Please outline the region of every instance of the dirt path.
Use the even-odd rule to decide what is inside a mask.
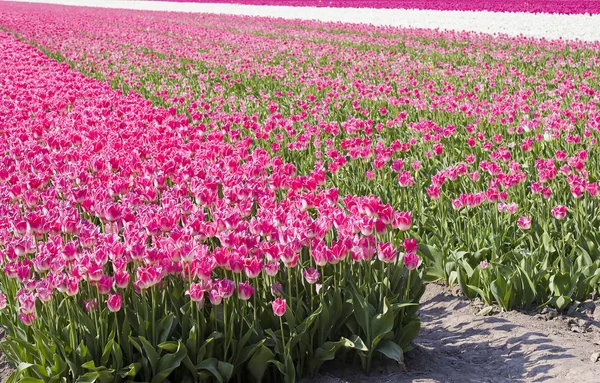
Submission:
[[[330,372],[306,382],[315,383],[359,382],[363,383],[386,382],[455,382],[459,383],[510,382],[540,382],[585,383],[600,382],[600,362],[594,363],[589,360],[593,352],[600,351],[600,322],[593,319],[594,302],[590,302],[571,316],[556,316],[552,312],[538,315],[526,314],[518,312],[499,313],[489,316],[476,315],[483,307],[449,293],[445,288],[431,283],[421,301],[422,330],[415,342],[416,348],[406,355],[407,373],[392,365],[380,366],[369,378],[353,367],[334,365],[328,366]],[[597,319],[600,315],[600,304],[595,315]]]

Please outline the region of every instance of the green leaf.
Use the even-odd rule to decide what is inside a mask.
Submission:
[[[569,273],[563,272],[558,272],[551,276],[550,279],[549,287],[555,296],[570,295],[569,291],[571,284],[571,278]]]
[[[142,363],[131,363],[131,364],[125,367],[120,371],[119,370],[119,374],[122,378],[131,377],[135,377],[140,371],[142,367]]]
[[[458,270],[456,270],[457,272],[457,280],[463,294],[470,299],[474,299],[477,295],[477,292],[469,288],[468,280],[467,279],[467,275],[463,269],[459,266]]]
[[[80,377],[75,381],[78,383],[94,383],[100,376],[101,375],[97,372],[90,372]]]
[[[152,345],[147,339],[142,336],[137,337],[140,341],[152,369],[153,375],[156,375],[160,371],[158,368],[159,355],[156,351]]]
[[[226,362],[220,361],[218,361],[217,365],[217,369],[223,378],[224,381],[226,382],[230,380],[233,374],[234,368],[235,367],[231,364]]]
[[[104,348],[101,358],[101,365],[104,366],[108,364],[109,359],[112,352],[114,342],[111,338],[111,340],[107,342],[106,346]]]
[[[248,369],[251,374],[257,382],[261,382],[263,378],[265,372],[267,368],[267,361],[273,359],[274,355],[272,351],[267,347],[262,345],[253,355],[248,364]]]
[[[178,350],[174,353],[169,353],[161,357],[158,363],[156,373],[151,383],[160,383],[167,379],[167,378],[176,368],[180,366],[181,362],[187,354],[187,350],[181,340],[178,344]]]
[[[218,361],[218,360],[214,358],[210,358],[203,361],[196,366],[199,371],[201,370],[205,370],[209,372],[216,378],[219,383],[223,383],[223,378],[220,373],[217,367]],[[266,362],[265,365],[266,367]]]
[[[367,347],[363,341],[359,336],[354,334],[355,335],[350,336],[348,340],[352,343],[352,347],[348,344],[346,344],[346,347],[352,348],[361,351],[368,351]]]
[[[390,340],[385,340],[377,347],[377,351],[383,354],[389,359],[393,360],[402,365],[404,361],[404,355],[401,347],[397,344]]]
[[[510,309],[511,286],[509,287],[505,279],[500,275],[497,279],[493,280],[490,284],[490,289],[494,297],[500,306],[507,310]]]
[[[21,374],[27,370],[31,370],[39,377],[43,379],[48,377],[48,375],[44,367],[40,365],[36,364],[26,363],[23,362],[18,365],[17,370],[15,373],[16,376],[21,376]]]
[[[264,343],[266,339],[264,339],[259,342],[255,344],[248,345],[242,348],[239,353],[236,359],[236,364],[235,362],[236,367],[241,367]],[[271,359],[272,357],[268,358]]]
[[[165,317],[159,322],[158,323],[159,334],[158,339],[158,343],[162,343],[168,340],[171,334],[174,322],[175,322],[175,318],[173,314],[169,314],[169,315]]]
[[[553,297],[551,301],[551,304],[559,311],[561,311],[565,309],[572,301],[571,297],[565,296],[561,296],[557,297]]]
[[[419,319],[415,317],[410,323],[404,325],[398,330],[399,332],[396,337],[398,343],[404,350],[408,346],[411,341],[416,338],[420,330],[421,323]]]
[[[383,309],[381,314],[377,314],[371,321],[371,347],[376,346],[387,334],[391,332],[394,326],[394,320],[395,320],[393,311],[389,309],[389,305],[386,297],[384,300]]]
[[[353,296],[353,301],[354,315],[358,323],[364,332],[364,333],[368,335],[370,330],[370,311],[366,299],[358,293],[355,288]],[[370,342],[370,338],[366,341]]]
[[[542,233],[542,241],[544,248],[547,253],[551,253],[555,251],[555,249],[552,245],[552,240],[550,236],[547,231],[544,231],[543,235]]]
[[[357,348],[356,344],[349,340],[350,339],[342,338],[339,341],[335,342],[330,341],[326,342],[314,352],[313,360],[310,361],[310,368],[313,373],[317,372],[320,367],[324,362],[329,360],[333,360],[338,350],[342,347],[353,348]],[[359,346],[358,347],[363,348],[364,344],[361,339]]]
[[[296,377],[295,366],[292,358],[290,354],[287,354],[285,360],[285,371],[286,369],[285,378],[285,382],[288,383],[295,383],[296,381]]]
[[[432,246],[426,244],[422,244],[419,249],[424,256],[427,263],[427,274],[424,279],[429,282],[445,279],[446,274],[444,268],[444,257],[442,252],[438,249]]]

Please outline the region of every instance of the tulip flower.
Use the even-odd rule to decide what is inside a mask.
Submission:
[[[405,253],[404,258],[403,256],[405,266],[409,271],[412,270],[416,269],[418,265],[420,260],[418,255],[416,253],[412,253],[408,252],[410,253]]]
[[[254,293],[254,289],[250,284],[249,282],[240,282],[238,285],[238,295],[240,299],[246,301],[250,299]]]
[[[565,206],[559,205],[553,208],[551,212],[554,217],[559,220],[561,220],[565,218],[567,210]]]
[[[523,230],[529,230],[531,227],[532,218],[528,216],[522,216],[518,219],[517,223],[520,229],[521,228]]]
[[[112,312],[117,312],[121,309],[122,303],[122,299],[121,295],[117,294],[109,294],[108,298],[106,302],[107,304],[107,308]]]
[[[275,315],[280,317],[284,315],[286,310],[286,300],[284,299],[278,298],[271,302],[273,312]]]

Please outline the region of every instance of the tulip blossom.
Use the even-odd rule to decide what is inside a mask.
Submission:
[[[204,293],[204,289],[202,285],[198,283],[192,283],[189,288],[186,292],[185,294],[189,296],[192,301],[197,302],[199,303],[203,301]]]
[[[379,260],[386,263],[390,263],[396,260],[397,251],[391,243],[379,243],[378,248],[378,256]]]
[[[319,279],[320,278],[320,274],[317,269],[316,269],[312,267],[311,268],[304,270],[303,271],[303,275],[307,283],[312,284],[316,283]]]
[[[238,295],[240,299],[245,301],[250,299],[254,293],[255,289],[251,286],[249,282],[240,282],[238,285]]]
[[[22,323],[28,326],[31,326],[33,323],[35,319],[35,313],[33,312],[30,313],[22,312],[17,315]]]
[[[405,253],[403,258],[405,267],[409,270],[413,270],[417,268],[420,260],[418,255],[415,253]]]
[[[107,304],[107,308],[112,312],[117,312],[121,309],[122,303],[122,299],[121,295],[117,294],[110,294],[106,302]]]
[[[567,211],[566,207],[561,205],[559,205],[552,208],[551,212],[554,217],[559,220],[561,220],[565,218]]]
[[[399,229],[401,231],[407,231],[411,226],[412,220],[412,216],[411,212],[396,212],[392,221],[392,227]]]
[[[518,227],[522,229],[523,230],[529,230],[531,227],[532,218],[528,216],[522,216],[518,219],[517,223]]]
[[[96,310],[98,307],[98,302],[96,298],[92,298],[85,301],[84,302],[84,309],[88,312],[90,312]]]
[[[286,300],[284,299],[278,298],[271,302],[273,312],[275,315],[280,317],[284,315],[286,310]]]

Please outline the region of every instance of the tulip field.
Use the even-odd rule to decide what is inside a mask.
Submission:
[[[593,43],[237,16],[123,10],[0,2],[0,265],[0,323],[5,333],[0,350],[15,368],[9,382],[289,382],[319,373],[324,363],[334,359],[358,364],[367,372],[383,358],[402,364],[420,330],[419,303],[427,282],[439,281],[458,287],[465,296],[505,310],[549,307],[562,311],[600,292],[600,153],[600,43]]]

